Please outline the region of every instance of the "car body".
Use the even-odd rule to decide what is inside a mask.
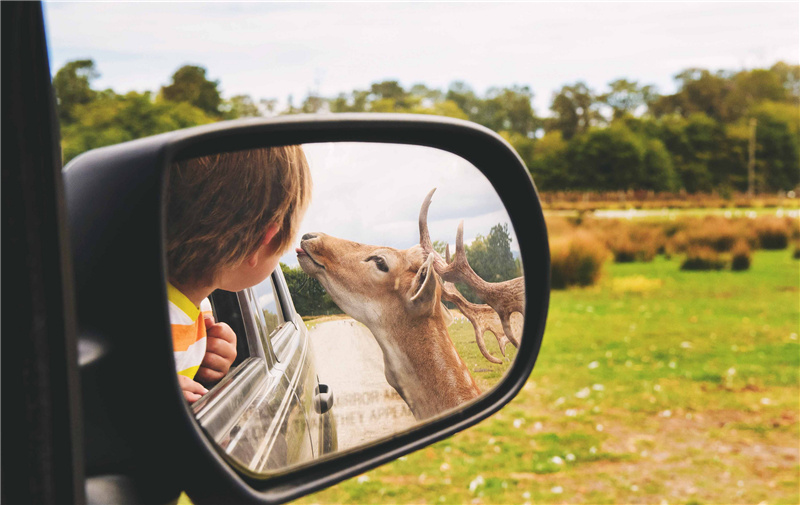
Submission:
[[[229,373],[205,395],[191,406],[202,429],[232,458],[253,472],[271,471],[306,462],[337,450],[338,442],[333,410],[334,394],[327,385],[319,382],[313,351],[305,323],[295,309],[281,269],[276,269],[270,277],[256,286],[234,293],[218,290],[210,298],[215,318],[232,326],[239,337],[237,343],[237,357]]]

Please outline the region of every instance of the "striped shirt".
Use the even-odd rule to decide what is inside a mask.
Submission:
[[[211,309],[209,300],[204,298],[200,308],[196,307],[185,295],[168,282],[167,287],[169,306],[169,315],[171,324],[175,362],[177,373],[193,379],[199,368],[204,358],[206,350],[206,330],[204,320],[206,312],[210,315]]]

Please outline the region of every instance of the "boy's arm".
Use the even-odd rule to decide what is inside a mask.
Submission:
[[[225,323],[215,323],[213,317],[205,317],[205,321],[207,336],[206,354],[194,379],[209,388],[225,376],[236,357],[236,336],[232,329]]]

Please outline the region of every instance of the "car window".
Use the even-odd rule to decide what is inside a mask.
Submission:
[[[265,349],[271,349],[279,362],[286,363],[291,359],[292,349],[296,348],[297,332],[286,328],[287,321],[292,319],[285,314],[286,300],[282,300],[282,296],[286,296],[286,291],[278,288],[283,279],[275,273],[272,276],[249,290],[252,305],[256,308],[253,310],[258,328],[259,337]]]
[[[264,328],[264,331],[267,336],[271,335],[284,321],[284,317],[282,312],[273,282],[271,277],[269,277],[253,288],[256,304],[258,308],[257,317]]]

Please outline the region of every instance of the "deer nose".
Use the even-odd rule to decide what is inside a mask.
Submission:
[[[311,233],[305,233],[301,238],[301,240],[309,240],[317,237],[315,234]]]

